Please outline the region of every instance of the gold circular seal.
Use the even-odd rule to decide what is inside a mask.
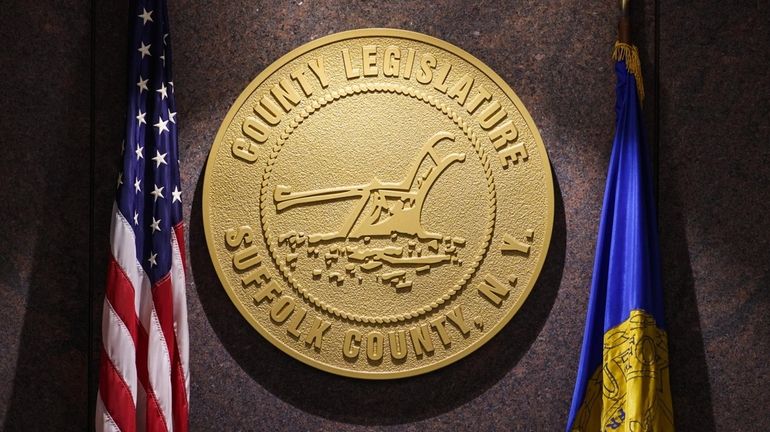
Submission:
[[[532,289],[545,259],[551,235],[554,208],[552,179],[546,150],[531,117],[509,86],[481,61],[453,45],[419,33],[388,29],[367,29],[339,33],[318,39],[283,56],[253,80],[232,106],[217,135],[206,166],[203,195],[204,228],[211,257],[222,284],[236,307],[258,332],[283,351],[312,366],[346,376],[375,379],[400,378],[430,371],[462,358],[486,342],[511,319]]]

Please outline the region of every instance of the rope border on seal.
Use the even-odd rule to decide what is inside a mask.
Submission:
[[[496,217],[496,190],[488,155],[481,146],[478,137],[465,120],[443,102],[437,102],[436,98],[419,90],[399,84],[383,83],[352,84],[338,91],[329,91],[319,98],[309,100],[307,106],[300,110],[297,116],[290,121],[273,146],[264,171],[260,196],[260,223],[271,258],[291,287],[309,301],[322,310],[341,318],[363,323],[394,323],[419,317],[447,302],[459,291],[476,272],[488,249],[494,229]],[[318,299],[299,285],[287,269],[276,257],[277,242],[268,232],[269,222],[265,220],[267,211],[265,207],[270,198],[269,187],[269,180],[273,166],[283,146],[295,129],[311,115],[326,105],[345,97],[371,92],[380,93],[393,93],[409,96],[432,106],[451,119],[463,132],[473,146],[484,168],[490,205],[488,211],[486,231],[481,253],[477,255],[471,266],[471,270],[465,274],[460,282],[454,285],[451,290],[430,304],[410,312],[382,317],[373,317],[347,313]]]

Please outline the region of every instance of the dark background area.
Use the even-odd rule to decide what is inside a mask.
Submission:
[[[564,428],[577,369],[599,215],[614,124],[614,77],[610,55],[615,36],[616,1],[455,1],[415,2],[251,1],[201,2],[170,0],[170,11],[189,260],[188,289],[192,381],[191,430],[559,430]],[[392,27],[418,31],[451,42],[483,60],[512,86],[535,120],[548,150],[558,188],[554,238],[541,279],[520,312],[498,336],[468,358],[431,374],[399,381],[367,382],[333,376],[302,365],[271,346],[247,325],[226,297],[208,259],[201,224],[200,197],[205,160],[221,121],[240,91],[265,67],[293,48],[327,34],[360,27]],[[657,153],[657,187],[676,426],[683,431],[741,431],[762,429],[770,402],[770,109],[770,5],[768,1],[645,1],[634,1],[634,38],[640,48],[647,92],[645,110],[650,144]],[[84,430],[92,424],[110,219],[125,116],[128,6],[123,2],[57,1],[26,2],[14,0],[0,7],[0,92],[4,104],[0,116],[0,344],[0,427],[6,430]]]

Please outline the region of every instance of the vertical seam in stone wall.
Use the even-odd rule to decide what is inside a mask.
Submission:
[[[658,220],[658,230],[660,230],[660,146],[660,138],[661,134],[660,129],[661,124],[660,117],[660,36],[660,0],[654,0],[654,65],[653,84],[654,104],[653,108],[654,112],[654,135],[653,139],[654,161],[654,188],[656,207],[656,213]]]
[[[95,135],[96,127],[95,123],[96,119],[95,69],[96,63],[96,38],[95,15],[95,0],[90,0],[90,15],[89,19],[90,31],[90,98],[89,153],[89,236],[88,301],[88,341],[87,364],[87,400],[86,425],[85,429],[90,431],[95,428],[94,422],[90,421],[93,415],[95,401],[92,393],[94,378],[92,372],[93,350],[93,327],[94,260],[95,211],[95,160],[96,142]]]

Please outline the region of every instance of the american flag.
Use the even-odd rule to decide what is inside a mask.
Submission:
[[[184,234],[178,158],[176,109],[171,71],[171,53],[167,9],[165,0],[130,1],[130,36],[128,78],[128,110],[122,158],[122,170],[119,175],[111,229],[111,252],[102,317],[102,346],[95,422],[97,431],[186,431],[188,427],[189,377],[189,344],[185,289]]]

